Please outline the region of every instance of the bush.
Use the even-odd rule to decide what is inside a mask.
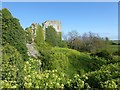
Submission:
[[[116,55],[120,56],[120,50],[119,50],[117,51],[116,51],[111,54]]]
[[[85,83],[89,83],[87,84],[92,88],[119,88],[120,87],[119,82],[119,73],[120,75],[119,70],[120,67],[118,63],[114,63],[116,64],[110,64],[102,66],[101,69],[96,71],[87,73],[83,75],[80,77],[82,81],[83,79]]]
[[[42,64],[43,64],[42,66],[44,70],[48,70],[46,69],[52,70],[56,69],[60,72],[64,72],[65,73],[70,77],[72,77],[73,74],[77,73],[82,75],[83,74],[89,71],[95,70],[100,68],[100,65],[101,67],[104,63],[101,59],[97,58],[95,59],[94,57],[94,59],[88,55],[87,54],[78,52],[78,51],[66,48],[59,48],[55,47],[57,48],[53,48],[46,53],[48,54],[44,54],[44,57],[42,59]],[[90,66],[94,66],[92,65],[96,64],[96,66],[92,67]],[[95,64],[91,64],[92,61]]]
[[[2,9],[2,43],[3,45],[7,43],[11,44],[10,45],[15,47],[19,52],[22,56],[23,59],[26,60],[28,59],[27,51],[26,42],[25,32],[20,24],[18,19],[13,17],[9,11],[10,10],[4,9]]]
[[[38,46],[42,43],[44,42],[44,32],[41,26],[39,25],[37,25],[36,34],[35,41]]]
[[[14,47],[9,45],[10,44],[6,44],[3,46],[2,53],[3,51],[2,60],[2,77],[3,87],[6,88],[13,88],[11,87],[16,88],[21,88],[23,83],[23,63],[22,56],[20,54]]]
[[[112,60],[112,56],[111,55],[107,50],[102,50],[102,51],[94,53],[95,54],[91,54],[91,56],[96,56],[107,59],[108,60]]]
[[[69,32],[68,36],[67,39],[68,37],[67,43],[68,41],[68,47],[76,50],[86,52],[91,52],[89,53],[95,52],[102,49],[107,47],[109,43],[109,42],[108,38],[107,40],[105,40],[96,34],[94,33],[88,32],[90,33],[85,33],[81,36],[80,34],[75,31],[71,31],[73,32]]]
[[[61,39],[61,33],[60,32],[56,32],[56,31],[52,26],[48,26],[45,31],[45,41],[51,45],[52,46],[59,46],[60,43],[61,45],[61,41],[62,37]]]

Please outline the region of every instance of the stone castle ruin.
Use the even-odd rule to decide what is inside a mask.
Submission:
[[[45,39],[45,32],[47,27],[49,26],[53,26],[54,29],[55,27],[56,32],[59,32],[57,33],[61,32],[61,22],[60,21],[52,20],[49,20],[45,21],[43,24],[42,22],[42,27],[44,31],[44,41]],[[32,34],[33,36],[32,41],[34,41],[34,37],[36,37],[36,29],[38,24],[36,23],[32,23],[31,27],[32,29]]]
[[[36,23],[32,23],[31,27],[32,29],[32,33],[31,31],[32,35],[32,40],[34,43],[34,39],[36,36],[36,29],[38,24]]]
[[[61,22],[60,21],[50,20],[49,21],[45,21],[42,25],[42,26],[44,30],[49,26],[53,26],[55,28],[56,32],[61,32]]]
[[[32,38],[32,42],[26,44],[27,48],[28,48],[28,52],[27,52],[29,56],[31,56],[37,58],[38,55],[39,57],[39,54],[37,50],[35,50],[34,45],[35,40],[36,36],[36,31],[39,24],[37,23],[32,23],[30,27],[31,28],[27,30],[30,30],[32,36],[31,40]],[[48,21],[44,21],[46,22],[42,23],[42,27],[44,31],[44,41],[46,37],[45,34],[46,36],[46,31],[45,33],[46,29],[47,28],[49,27],[47,26],[53,26],[53,29],[54,27],[57,33],[61,32],[61,23],[62,22],[58,21],[53,20],[55,21],[51,20],[50,20]]]

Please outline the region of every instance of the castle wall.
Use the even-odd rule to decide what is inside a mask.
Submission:
[[[61,22],[59,21],[54,21],[50,20],[52,21],[47,21],[43,23],[43,27],[44,31],[48,26],[53,26],[55,28],[56,32],[61,32]]]
[[[45,39],[46,28],[49,26],[53,26],[55,28],[56,32],[59,32],[57,33],[61,32],[61,22],[59,21],[54,20],[50,20],[48,21],[44,21],[46,22],[42,23],[42,27],[44,31],[44,41]],[[38,24],[36,23],[34,23],[30,26],[32,26],[32,36],[33,34],[35,38],[36,35],[36,29]],[[34,42],[34,37],[33,40]]]

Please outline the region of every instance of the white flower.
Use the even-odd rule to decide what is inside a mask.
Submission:
[[[29,78],[32,76],[28,75]]]
[[[71,81],[67,81],[68,85],[70,82]]]
[[[29,86],[33,85],[31,84],[33,83],[28,83]]]
[[[57,83],[55,84],[58,86],[61,84]]]
[[[26,60],[26,64],[29,64],[28,60],[27,62]]]
[[[78,76],[75,75],[74,77],[76,78]]]
[[[78,77],[79,77],[79,74],[75,75]]]
[[[59,76],[56,75],[55,77],[57,78]]]
[[[54,83],[50,82],[51,85]]]
[[[58,80],[61,80],[61,78],[58,78]]]
[[[55,76],[54,72],[53,74],[53,78]]]
[[[25,80],[27,80],[27,77],[24,77]]]
[[[48,74],[46,74],[46,78],[48,78]]]
[[[37,72],[34,72],[34,74],[37,74]]]
[[[54,72],[54,70],[51,71]]]
[[[57,72],[57,70],[54,71]]]
[[[61,87],[64,87],[64,84],[61,84]]]
[[[84,81],[82,81],[82,84],[84,84]]]
[[[88,79],[87,75],[85,79]]]
[[[39,86],[35,86],[35,88],[39,88]]]
[[[26,68],[24,68],[24,71],[26,71]]]
[[[48,86],[48,83],[46,83],[46,86]]]
[[[66,75],[62,74],[63,77]]]

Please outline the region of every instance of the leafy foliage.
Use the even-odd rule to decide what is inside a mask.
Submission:
[[[23,78],[22,80],[23,76],[23,70],[22,72],[23,68],[23,62],[22,58],[20,54],[14,47],[9,45],[10,44],[5,44],[2,50],[3,54],[2,57],[2,73],[3,87],[5,88],[9,88],[7,87],[12,88],[16,88],[20,87],[18,88],[22,87]]]
[[[6,43],[8,43],[16,48],[20,53],[21,54],[22,54],[24,60],[27,59],[27,51],[25,37],[25,33],[19,22],[19,20],[15,18],[13,18],[9,11],[6,9],[2,9],[2,37],[3,45]]]
[[[74,49],[63,48],[59,48],[61,47],[67,46],[66,45],[66,41],[61,42],[61,33],[57,33],[54,28],[50,26],[46,30],[46,41],[44,41],[44,33],[41,26],[39,24],[36,30],[36,39],[34,44],[37,50],[39,51],[40,55],[38,58],[26,58],[26,52],[27,50],[25,45],[27,40],[27,43],[32,43],[31,27],[26,29],[26,36],[24,31],[20,25],[18,19],[14,18],[11,14],[7,9],[2,9],[3,18],[0,17],[1,20],[2,18],[3,23],[0,23],[3,27],[2,26],[3,32],[3,44],[2,53],[3,51],[2,60],[2,69],[0,69],[2,77],[0,81],[2,85],[0,88],[16,88],[20,89],[35,88],[43,88],[48,89],[48,90],[53,88],[53,90],[57,88],[64,90],[64,89],[71,90],[92,89],[96,88],[99,89],[104,89],[111,88],[115,89],[120,88],[120,59],[119,61],[120,56],[117,54],[113,55],[111,60],[111,52],[105,51],[100,51],[96,53],[92,57],[90,53],[80,52],[81,50],[91,52],[96,52],[98,48],[102,49],[102,45],[109,42],[108,38],[106,38],[106,41],[100,38],[95,36],[91,33],[83,35],[82,40],[78,33],[71,34],[70,32],[71,37],[68,41],[70,46],[69,47]],[[59,47],[54,47],[56,46],[61,46]],[[79,47],[79,46],[79,45],[83,47]],[[93,47],[95,44],[95,48]],[[23,60],[26,59],[27,61]],[[72,50],[75,49],[77,50]]]
[[[120,49],[116,51],[111,54],[116,55],[120,56]]]
[[[28,43],[32,43],[32,33],[31,35],[32,29],[31,28],[27,28],[25,29],[26,41]]]
[[[106,50],[101,50],[100,52],[96,52],[96,53],[90,55],[97,56],[103,58],[105,58],[107,60],[112,60],[112,55]]]
[[[94,59],[94,57],[90,57],[90,55],[86,55],[88,54],[78,52],[78,51],[65,48],[51,48],[53,49],[49,50],[49,53],[48,51],[46,55],[45,53],[43,60],[42,58],[43,66],[43,67],[45,70],[48,69],[52,70],[57,69],[58,71],[66,73],[67,75],[71,77],[74,73],[83,74],[86,72],[90,71],[94,69],[95,70],[100,68],[100,65],[101,67],[104,63],[105,65],[105,61],[95,57]],[[93,66],[94,64],[94,68]]]
[[[61,41],[61,33],[56,32],[56,31],[52,26],[48,26],[48,28],[46,28],[45,35],[45,41],[49,43],[50,45],[55,46],[59,46],[59,45]]]
[[[85,75],[89,78],[88,79],[84,81],[90,85],[90,87],[95,88],[119,88],[120,86],[118,85],[117,87],[117,83],[119,83],[119,80],[118,80],[120,73],[119,72],[120,70],[119,69],[120,67],[118,63],[114,63],[116,64],[110,64],[106,66],[101,67],[101,69],[97,71],[88,73]],[[109,80],[110,82],[112,84],[109,84]],[[116,81],[114,81],[115,78]]]
[[[63,54],[67,55],[69,62],[65,61],[64,62],[63,55],[58,57],[58,54],[55,61],[54,57],[53,59],[54,55],[52,56],[50,56],[49,60],[50,60],[54,59],[53,64],[53,66],[51,70],[44,70],[42,66],[43,62],[39,59],[30,58],[28,61],[24,61],[25,64],[23,66],[25,67],[22,69],[24,72],[24,77],[23,84],[22,84],[24,88],[47,88],[45,89],[54,88],[69,89],[69,90],[85,88],[118,88],[120,87],[119,82],[119,77],[120,73],[119,69],[120,67],[118,62],[111,64],[109,64],[106,66],[107,63],[99,68],[99,71],[98,69],[94,71],[86,73],[78,74],[76,73],[75,75],[75,71],[72,73],[71,77],[68,76],[68,70],[72,70],[72,71],[77,69],[77,67],[75,65],[77,65],[78,62],[79,67],[78,70],[83,69],[89,68],[93,65],[90,66],[89,64],[92,60],[94,62],[93,58],[91,57],[91,61],[89,55],[88,54],[89,60],[85,59],[86,55],[78,52],[74,50],[69,50],[71,49],[66,50],[64,47],[63,49],[57,48],[53,48],[52,51],[55,49],[55,52],[64,52]],[[9,88],[20,87],[18,83],[15,81],[9,81],[6,77],[5,79],[7,80],[2,80],[3,85],[4,89],[5,87]],[[67,71],[66,67],[70,67],[70,64],[73,65],[75,67],[71,66]],[[80,60],[79,62],[77,61],[77,57],[81,58],[82,60],[78,59]],[[63,60],[63,64],[65,64],[63,67],[62,62],[60,59]],[[52,66],[52,61],[50,65],[48,66]],[[9,78],[13,80],[14,77]],[[79,57],[80,53],[82,55]],[[72,61],[73,57],[74,59],[74,61]],[[96,64],[101,64],[97,62]],[[96,61],[98,60],[100,59],[96,59]],[[83,59],[84,63],[82,62]],[[11,69],[9,72],[12,71]],[[102,61],[102,59],[99,60]],[[56,63],[59,62],[59,64]],[[16,73],[15,71],[14,75]],[[70,53],[65,53],[68,52]],[[56,53],[59,54],[61,53]],[[89,61],[90,59],[90,62],[87,61]],[[84,64],[83,66],[81,65]],[[51,53],[49,54],[51,55]],[[65,59],[67,59],[66,57]],[[71,57],[72,59],[70,59]],[[75,63],[76,61],[77,63]],[[86,64],[86,68],[85,66]],[[95,66],[94,68],[96,68]],[[73,68],[75,69],[72,69]]]
[[[95,52],[105,48],[107,47],[108,43],[106,42],[109,42],[105,40],[100,37],[96,34],[89,32],[90,33],[85,33],[81,36],[80,34],[75,31],[70,32],[68,34],[68,38],[67,36],[68,40],[67,38],[68,46],[68,47],[76,50],[86,52],[91,52],[89,53],[94,52]]]
[[[39,25],[37,25],[36,34],[36,40],[35,40],[37,45],[39,46],[40,44],[44,42],[44,32],[41,26]]]
[[[2,11],[2,18],[4,18],[9,19],[14,17],[12,15],[7,8],[3,8]]]

